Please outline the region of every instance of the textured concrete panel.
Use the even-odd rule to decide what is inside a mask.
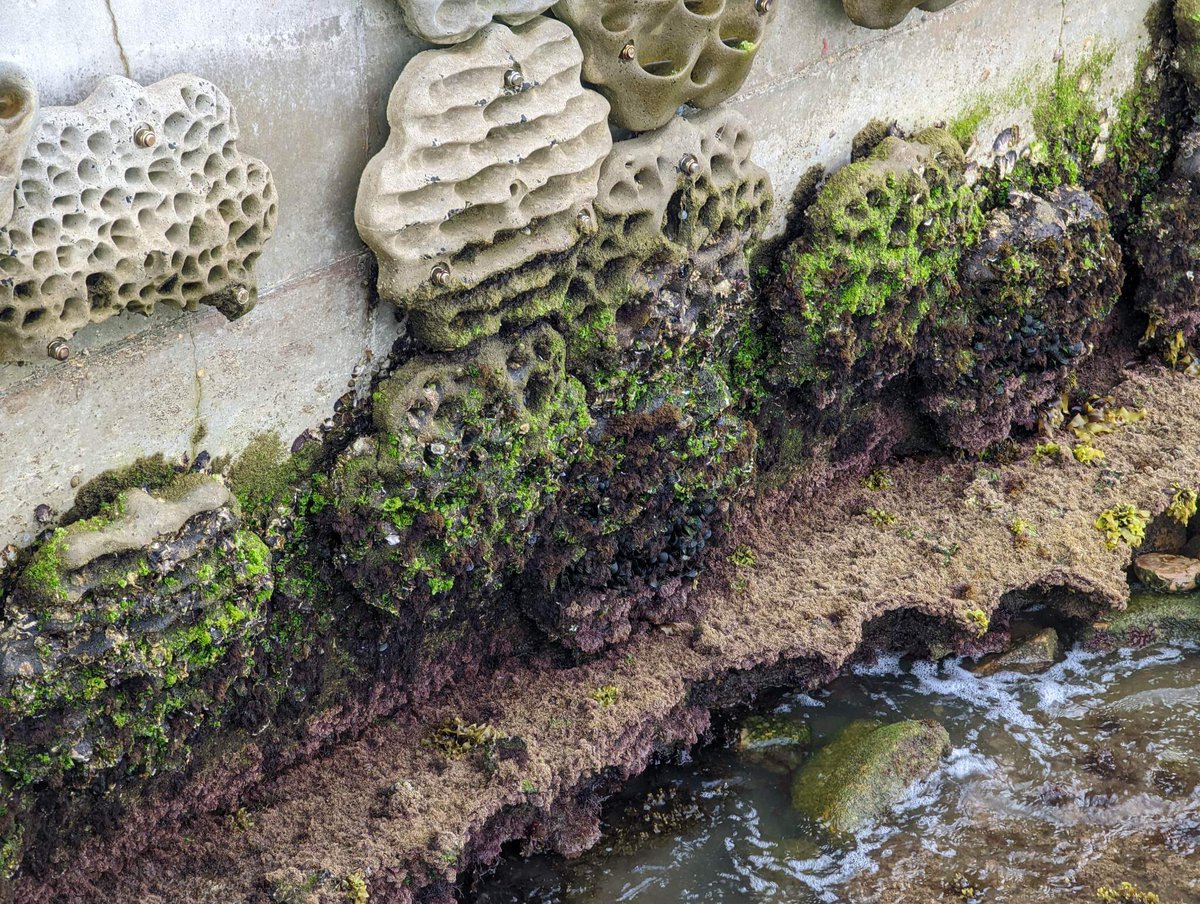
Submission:
[[[570,25],[582,44],[585,57],[584,76],[611,101],[613,123],[635,131],[646,131],[665,125],[682,104],[704,108],[712,107],[734,94],[744,81],[779,5],[768,0],[709,0],[703,4],[687,0],[560,0],[553,9],[555,15]]]
[[[0,259],[0,360],[28,360],[65,355],[67,343],[82,326],[128,310],[149,315],[158,303],[188,310],[207,303],[234,320],[251,310],[257,297],[253,266],[273,230],[277,212],[275,190],[268,170],[261,162],[237,152],[237,124],[226,97],[211,82],[179,74],[145,89],[130,80],[111,76],[80,106],[41,109],[29,142],[15,194],[15,213],[0,229],[0,246],[11,250]]]
[[[580,85],[581,50],[567,26],[543,17],[513,30],[498,24],[486,27],[475,39],[452,48],[421,53],[411,61],[397,83],[389,102],[390,140],[364,171],[355,214],[360,231],[379,259],[381,296],[422,309],[430,298],[475,285],[541,255],[565,250],[575,243],[590,212],[600,166],[611,145],[605,99]]]

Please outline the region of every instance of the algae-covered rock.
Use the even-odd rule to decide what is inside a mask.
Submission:
[[[984,215],[964,176],[965,160],[961,146],[946,130],[928,129],[907,140],[892,135],[883,139],[869,156],[839,170],[830,177],[803,215],[799,237],[781,255],[782,278],[769,295],[783,349],[777,379],[784,386],[808,386],[818,407],[850,403],[856,392],[878,388],[909,369],[916,354],[915,339],[927,316],[943,307],[958,294],[957,270],[964,248],[981,229]]]
[[[950,738],[945,728],[934,720],[906,721],[885,725],[873,720],[861,720],[851,724],[828,745],[817,752],[797,774],[792,785],[792,804],[801,815],[819,823],[834,833],[848,833],[879,817],[902,799],[913,785],[931,775],[950,746]]]
[[[811,728],[805,720],[790,714],[773,714],[765,716],[754,716],[745,720],[739,730],[736,742],[736,748],[742,760],[776,771],[789,772],[800,766],[811,744]]]
[[[1141,646],[1154,641],[1200,641],[1200,593],[1168,594],[1154,592],[1134,592],[1127,609],[1093,624],[1089,640],[1092,644],[1108,642],[1125,643]]]
[[[1137,557],[1132,565],[1137,578],[1150,589],[1164,593],[1182,593],[1195,590],[1200,579],[1200,561],[1183,556],[1160,553],[1148,553]]]
[[[223,484],[199,475],[185,475],[152,495],[135,488],[116,498],[96,517],[58,529],[34,552],[7,604],[0,630],[0,769],[11,781],[12,798],[0,797],[0,837],[8,830],[6,821],[22,818],[37,791],[55,783],[86,785],[148,775],[186,763],[199,731],[222,718],[254,663],[251,645],[262,629],[273,584],[271,553],[258,536],[242,527],[236,504]]]
[[[1034,673],[1050,668],[1058,658],[1061,648],[1059,634],[1052,628],[1047,628],[1028,639],[1020,642],[1011,649],[991,659],[987,660],[974,669],[974,674],[982,677],[1005,671],[1018,671],[1028,673]]]
[[[962,298],[926,320],[919,344],[921,351],[917,367],[925,386],[923,405],[952,445],[975,453],[1008,436],[1014,424],[1033,427],[1042,406],[1059,396],[1070,374],[1088,357],[1101,338],[1124,281],[1121,249],[1111,234],[1108,216],[1094,197],[1081,189],[1060,187],[1045,195],[1015,195],[1008,206],[991,212],[977,248],[964,257],[960,272]]]

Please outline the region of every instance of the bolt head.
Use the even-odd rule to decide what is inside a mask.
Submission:
[[[55,338],[47,345],[47,354],[51,359],[62,362],[68,360],[70,353],[69,346],[66,339],[62,338]]]
[[[507,70],[504,76],[504,87],[511,90],[518,90],[522,88],[525,81],[522,73],[516,68]]]
[[[592,221],[592,215],[588,210],[584,209],[578,213],[577,220],[579,225],[584,228],[588,227]]]
[[[449,267],[444,264],[438,264],[432,269],[430,277],[432,284],[438,287],[445,287],[449,285],[451,281],[451,273]]]
[[[695,155],[687,154],[682,159],[679,165],[679,170],[689,177],[693,178],[699,175],[701,169],[701,165],[699,159]]]
[[[134,133],[134,141],[140,147],[148,149],[153,147],[157,144],[158,138],[156,133],[153,128],[148,125],[142,125],[137,128]]]
[[[772,9],[774,4],[774,0],[756,0],[755,5],[755,10],[760,15],[767,15]]]
[[[633,42],[629,42],[621,49],[619,56],[621,60],[628,61],[635,59],[636,53],[636,49]]]

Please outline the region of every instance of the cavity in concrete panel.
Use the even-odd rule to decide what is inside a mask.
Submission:
[[[379,258],[379,294],[409,309],[416,338],[433,348],[455,348],[495,331],[503,317],[498,311],[471,309],[473,327],[456,327],[476,286],[539,257],[569,250],[594,220],[592,209],[600,167],[613,142],[607,124],[608,102],[580,85],[581,51],[569,28],[560,22],[542,18],[512,29],[495,23],[466,43],[419,54],[410,61],[392,92],[388,114],[392,130],[385,148],[367,165],[358,194],[355,218],[362,237]],[[504,293],[486,296],[501,304]]]
[[[551,4],[552,0],[468,0],[400,0],[407,26],[417,35],[427,41],[438,44],[454,44],[468,40],[495,19],[514,25],[524,24],[544,12]]]
[[[30,136],[14,194],[15,212],[6,225],[0,225],[0,361],[32,360],[48,354],[61,360],[69,354],[67,342],[82,327],[128,310],[149,316],[158,302],[189,311],[207,303],[233,320],[253,308],[257,295],[253,267],[274,228],[277,210],[275,189],[267,166],[237,152],[237,125],[227,98],[211,83],[190,75],[177,75],[146,88],[124,78],[109,77],[79,106],[43,108]]]
[[[571,25],[584,49],[584,80],[595,85],[611,101],[613,123],[634,131],[648,131],[665,125],[681,105],[710,108],[734,94],[744,81],[777,9],[774,0],[584,0],[560,0],[553,8],[554,15]]]
[[[918,0],[843,0],[846,13],[855,24],[872,29],[890,29],[900,24],[912,10],[917,8],[929,12],[942,11],[959,0],[929,0],[923,3]]]
[[[0,226],[6,224],[12,217],[14,206],[14,193],[38,106],[38,95],[34,84],[23,71],[10,64],[0,63]]]

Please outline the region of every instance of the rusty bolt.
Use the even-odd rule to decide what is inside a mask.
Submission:
[[[434,286],[441,287],[447,287],[451,281],[451,273],[449,267],[444,264],[437,264],[432,268],[430,279]]]
[[[514,68],[506,71],[504,77],[504,87],[511,90],[520,90],[524,84],[524,78],[521,72]]]
[[[679,165],[679,170],[690,178],[694,178],[699,175],[701,168],[700,162],[696,156],[691,154],[687,154],[682,159]]]
[[[157,143],[157,134],[151,126],[144,124],[136,129],[134,133],[134,140],[137,145],[142,148],[153,148]]]
[[[70,353],[69,346],[66,339],[60,337],[51,340],[47,347],[47,354],[51,359],[62,362],[68,360]]]
[[[628,42],[622,49],[619,55],[621,60],[626,61],[631,61],[635,59],[636,53],[636,49],[633,42]]]

